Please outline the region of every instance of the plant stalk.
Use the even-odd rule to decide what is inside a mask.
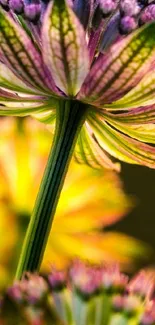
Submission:
[[[23,246],[16,273],[16,279],[21,279],[24,272],[29,271],[31,272],[38,271],[41,263],[46,245],[59,198],[74,148],[78,134],[85,120],[87,110],[84,104],[73,101],[61,101],[56,113],[56,126],[53,144],[41,184],[26,234]]]

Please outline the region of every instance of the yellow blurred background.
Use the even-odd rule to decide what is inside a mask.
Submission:
[[[126,216],[133,207],[134,203],[133,199],[125,194],[122,182],[119,175],[111,171],[105,170],[96,170],[84,165],[79,165],[72,160],[61,196],[41,268],[45,271],[49,270],[52,264],[60,268],[68,265],[72,259],[79,257],[92,263],[111,262],[119,262],[123,270],[130,270],[134,269],[136,261],[142,259],[149,254],[151,250],[145,245],[139,241],[124,234],[114,231],[107,231],[106,227],[108,227]],[[40,123],[29,118],[0,118],[0,125],[0,225],[0,285],[3,286],[11,281],[14,274],[26,230],[45,166],[52,141],[53,131]]]

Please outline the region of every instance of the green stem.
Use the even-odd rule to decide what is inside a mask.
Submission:
[[[62,101],[57,109],[56,126],[54,141],[39,191],[31,218],[26,235],[22,251],[17,270],[16,277],[19,280],[22,276],[23,272],[28,271],[34,272],[38,270],[40,266],[46,245],[55,212],[68,167],[73,152],[77,137],[86,117],[86,108],[83,104],[73,101]]]

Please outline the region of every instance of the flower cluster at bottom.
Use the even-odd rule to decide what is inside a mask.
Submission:
[[[0,325],[46,325],[50,324],[57,325],[124,325],[128,324],[133,325],[151,325],[155,324],[155,301],[153,297],[154,293],[153,273],[142,271],[131,280],[124,274],[120,273],[119,269],[115,264],[114,266],[94,267],[77,261],[66,271],[58,271],[54,269],[49,275],[43,276],[35,274],[26,274],[21,281],[16,282],[10,287],[6,291],[1,297],[0,320]]]

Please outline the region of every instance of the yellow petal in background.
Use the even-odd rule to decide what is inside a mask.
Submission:
[[[110,171],[104,170],[94,170],[91,168],[84,165],[82,166],[72,161],[72,163],[64,187],[57,210],[57,216],[54,221],[53,227],[53,231],[61,227],[68,232],[88,231],[92,230],[94,228],[102,227],[113,223],[120,219],[128,212],[132,205],[131,200],[127,197],[123,191],[122,184],[118,175]]]
[[[11,201],[13,202],[14,208],[18,213],[26,213],[30,214],[32,209],[41,178],[43,173],[51,143],[51,134],[44,128],[47,128],[40,123],[33,123],[33,120],[25,119],[2,118],[0,122],[1,133],[0,138],[0,175],[2,174],[1,178],[4,182],[9,192]]]
[[[120,262],[122,268],[132,267],[136,259],[147,255],[146,250],[142,244],[134,239],[127,236],[106,230],[106,226],[113,224],[125,216],[133,206],[133,202],[124,192],[123,186],[118,174],[107,170],[95,170],[87,166],[79,165],[72,161],[60,199],[44,258],[42,265],[42,270],[45,271],[49,270],[52,264],[62,268],[70,263],[72,259],[77,257],[88,260],[93,263],[110,262]],[[0,175],[1,179],[0,188],[0,209],[1,213],[0,220],[0,244],[1,248],[0,267],[5,275],[3,282],[5,282],[8,276],[11,280],[11,270],[14,270],[20,252],[21,246],[44,169],[46,163],[52,140],[52,132],[38,122],[30,119],[14,119],[2,118],[0,121]]]

